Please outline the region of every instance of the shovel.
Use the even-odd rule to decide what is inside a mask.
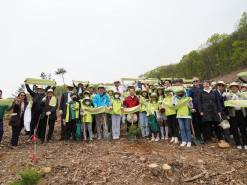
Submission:
[[[195,137],[195,133],[194,128],[191,120],[190,123],[192,131],[192,137],[193,135],[192,139],[192,143],[193,143],[197,146],[201,144],[200,140],[199,140]]]

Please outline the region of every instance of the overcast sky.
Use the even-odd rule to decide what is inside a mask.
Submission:
[[[7,96],[16,91],[18,85],[23,82],[26,77],[39,77],[41,72],[51,73],[58,83],[62,83],[60,79],[53,74],[58,67],[63,67],[69,72],[64,76],[67,83],[73,80],[88,80],[92,82],[109,82],[122,77],[135,77],[149,70],[161,65],[178,62],[182,56],[192,50],[196,49],[214,33],[232,33],[243,11],[247,11],[247,0],[241,0],[15,0],[0,0],[0,60],[1,64],[0,87],[4,91],[4,95]]]

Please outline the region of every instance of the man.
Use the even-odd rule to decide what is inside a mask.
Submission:
[[[106,93],[105,91],[105,87],[103,85],[99,85],[98,88],[98,92],[93,98],[93,104],[95,108],[102,107],[109,107],[111,105],[109,97]],[[104,139],[107,139],[108,137],[108,132],[107,119],[107,115],[106,113],[103,113],[95,115],[96,122],[97,134],[98,140],[102,139],[102,125],[103,127],[103,135]]]
[[[126,97],[123,102],[124,107],[129,108],[131,108],[139,105],[140,103],[139,99],[135,94],[135,88],[134,86],[130,86],[128,87],[129,91],[129,96]],[[127,124],[127,131],[131,125],[131,123],[130,122],[126,120]]]
[[[124,90],[122,86],[121,87],[121,82],[117,80],[117,81],[114,82],[114,86],[112,90],[115,92],[118,92],[122,94]]]
[[[49,89],[47,92],[47,95],[42,99],[41,106],[41,110],[40,123],[37,130],[37,134],[39,139],[40,139],[41,143],[44,143],[45,140],[47,123],[48,123],[49,128],[47,136],[47,141],[48,143],[51,139],[53,134],[55,123],[55,122],[57,118],[56,112],[58,104],[56,103],[58,102],[56,97],[54,96],[53,89]]]
[[[72,84],[68,84],[70,85],[67,85],[67,92],[63,93],[60,100],[59,113],[61,117],[61,118],[65,116],[64,115],[67,103],[71,101],[71,94],[73,93],[74,87]],[[63,141],[65,138],[65,134],[66,124],[63,120],[62,118],[61,121],[61,136],[60,140]]]
[[[33,102],[31,110],[31,115],[30,132],[30,138],[34,133],[34,131],[40,119],[41,109],[41,103],[42,99],[46,96],[45,92],[49,89],[50,89],[50,86],[48,86],[45,90],[42,85],[33,86],[37,88],[33,90],[32,91],[28,84],[25,84],[27,90],[31,96]]]
[[[193,86],[189,91],[189,95],[192,99],[193,106],[192,113],[192,122],[194,129],[195,133],[195,137],[199,140],[201,141],[202,140],[201,136],[202,132],[201,117],[199,110],[198,112],[198,107],[199,95],[203,90],[200,84],[199,78],[195,77],[193,79]]]

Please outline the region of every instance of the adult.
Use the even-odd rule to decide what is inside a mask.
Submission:
[[[1,142],[3,137],[4,131],[3,120],[5,111],[9,108],[8,107],[7,105],[0,105],[0,144]],[[2,99],[2,90],[0,90],[0,99]]]
[[[192,98],[193,108],[191,112],[192,112],[192,122],[194,129],[195,133],[195,137],[199,140],[201,141],[202,140],[201,136],[202,132],[202,128],[201,117],[200,113],[198,109],[199,98],[199,94],[203,91],[203,89],[200,85],[200,81],[199,78],[195,77],[193,79],[193,86],[189,91],[188,93],[190,98]]]
[[[135,94],[135,88],[134,86],[130,86],[128,87],[129,91],[129,96],[126,97],[123,102],[124,107],[129,108],[131,108],[139,105],[140,103],[139,99]],[[128,121],[128,119],[126,120],[127,124],[127,130],[128,130],[132,123]],[[135,115],[134,113],[135,117],[139,117],[138,116],[137,112]],[[133,115],[132,119],[134,117]]]
[[[112,90],[115,92],[117,92],[122,94],[124,90],[123,86],[121,86],[121,82],[118,80],[117,80],[114,82],[114,86]]]
[[[37,125],[40,120],[41,108],[41,103],[42,99],[46,96],[45,92],[49,89],[50,89],[50,86],[46,87],[46,89],[44,89],[42,85],[38,85],[32,90],[28,84],[25,84],[27,90],[31,96],[33,102],[31,110],[31,115],[30,132],[30,136],[32,136]]]
[[[216,135],[219,141],[222,141],[223,138],[220,127],[218,126],[220,121],[221,112],[219,100],[215,94],[212,90],[210,86],[210,82],[208,81],[204,81],[203,84],[203,91],[199,94],[198,109],[202,118],[202,126],[203,138],[205,142],[211,142],[212,140],[212,129],[215,130]]]
[[[41,113],[40,122],[38,126],[37,133],[39,140],[40,138],[41,143],[44,143],[46,136],[46,140],[48,143],[51,139],[53,134],[56,118],[57,120],[57,116],[56,112],[58,104],[57,98],[55,97],[52,89],[50,89],[47,91],[47,95],[42,99],[41,106]],[[47,136],[46,135],[45,136],[46,132],[47,122],[49,127],[49,128]]]
[[[101,113],[96,115],[95,116],[96,122],[97,134],[98,140],[102,139],[102,126],[103,128],[103,138],[106,139],[109,137],[108,131],[107,118],[107,114],[105,113]],[[99,85],[98,88],[98,92],[93,98],[93,104],[95,108],[104,107],[109,107],[111,103],[110,102],[109,96],[107,95],[105,91],[105,87],[103,85]]]
[[[12,128],[11,146],[14,147],[15,147],[18,145],[19,137],[21,131],[24,126],[24,113],[26,108],[28,104],[27,99],[25,92],[20,92],[14,101],[12,105],[11,110],[13,110],[11,114],[10,121],[10,125]]]
[[[71,101],[72,99],[71,100],[71,95],[73,92],[74,88],[73,84],[69,84],[65,87],[67,87],[67,92],[63,93],[60,100],[59,111],[59,113],[61,117],[62,118],[66,115],[63,114],[65,114],[66,108],[67,103]],[[65,138],[66,130],[65,132],[66,128],[66,124],[63,119],[61,119],[61,136],[60,140],[62,140],[62,142]]]

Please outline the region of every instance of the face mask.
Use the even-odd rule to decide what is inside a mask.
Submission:
[[[183,97],[185,95],[181,93],[177,95],[180,97]]]
[[[115,97],[117,100],[120,96],[119,95],[115,95]]]
[[[88,101],[85,102],[86,105],[90,105],[90,102]]]

